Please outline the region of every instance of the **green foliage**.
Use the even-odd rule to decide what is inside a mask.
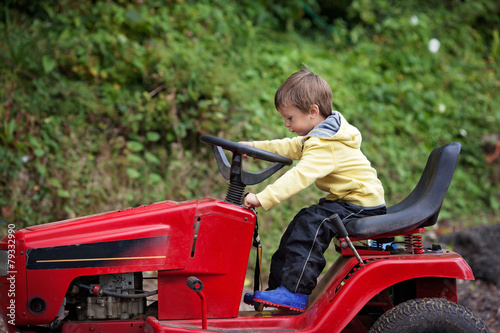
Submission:
[[[168,199],[177,201],[208,196],[223,198],[225,183],[219,175],[209,148],[198,143],[198,134],[210,134],[234,140],[275,138],[289,135],[273,105],[274,93],[281,83],[304,63],[331,83],[336,107],[364,134],[363,148],[382,178],[390,205],[406,196],[419,178],[429,152],[438,145],[457,140],[463,144],[462,156],[441,216],[463,220],[462,224],[479,223],[498,214],[500,198],[497,170],[485,161],[483,136],[498,133],[500,114],[495,107],[499,104],[499,10],[493,1],[364,1],[188,1],[51,1],[0,3],[0,74],[0,94],[6,97],[0,107],[0,221],[24,226]],[[321,194],[316,188],[307,191],[261,215],[263,232],[280,235],[292,216],[304,205],[314,203]],[[437,53],[429,52],[429,41],[435,37],[442,45]],[[265,183],[250,189],[257,192]]]

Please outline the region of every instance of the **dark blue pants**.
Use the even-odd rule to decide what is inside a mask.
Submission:
[[[317,278],[323,270],[326,264],[324,254],[332,239],[337,233],[335,226],[324,219],[337,212],[344,224],[351,219],[386,214],[386,207],[368,208],[357,206],[345,201],[332,201],[320,199],[319,203],[303,209],[296,215],[287,228],[281,239],[279,247],[272,257],[269,281],[269,290],[275,289],[282,285],[291,291],[310,295],[317,284]]]

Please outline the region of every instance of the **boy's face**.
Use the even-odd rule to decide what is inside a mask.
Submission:
[[[309,111],[309,113],[305,113],[293,106],[286,106],[282,107],[278,110],[283,117],[285,121],[285,126],[290,130],[288,131],[293,132],[300,136],[304,136],[309,133],[312,129],[321,123],[326,118],[320,114],[317,105],[313,105]]]

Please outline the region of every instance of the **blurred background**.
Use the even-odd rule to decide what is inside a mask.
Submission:
[[[288,76],[306,66],[327,80],[333,90],[334,107],[364,134],[362,148],[376,169],[385,187],[387,204],[392,205],[408,195],[418,180],[432,148],[456,140],[463,145],[461,157],[441,213],[438,233],[449,233],[476,226],[499,224],[500,204],[500,4],[493,0],[438,0],[406,1],[384,0],[247,0],[237,1],[141,0],[131,1],[7,0],[0,4],[0,176],[0,235],[5,233],[9,222],[21,227],[167,200],[180,201],[205,197],[225,198],[226,182],[219,174],[210,148],[198,142],[199,135],[208,134],[236,141],[272,139],[290,136],[273,104],[274,92]],[[264,268],[290,218],[302,207],[316,202],[322,193],[313,187],[260,215],[261,231],[265,249]],[[279,176],[249,189],[256,193]],[[253,171],[266,166],[254,161],[247,166]]]

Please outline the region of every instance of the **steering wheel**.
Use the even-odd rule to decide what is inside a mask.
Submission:
[[[252,157],[270,162],[279,163],[285,165],[291,165],[293,161],[289,158],[275,153],[252,147],[228,140],[216,137],[205,135],[201,135],[200,140],[201,142],[215,146],[218,146],[229,151],[242,155],[244,154]]]
[[[220,172],[225,179],[229,180],[229,186],[226,197],[226,201],[235,204],[241,205],[243,199],[243,195],[246,185],[253,185],[261,182],[268,178],[286,165],[291,165],[293,161],[289,158],[284,156],[231,141],[216,137],[201,134],[200,141],[207,144],[212,145],[217,164]],[[252,172],[244,171],[242,165],[243,155],[245,155],[270,162],[273,162],[274,164],[259,172]],[[230,151],[233,153],[232,161],[230,165],[222,149]]]

